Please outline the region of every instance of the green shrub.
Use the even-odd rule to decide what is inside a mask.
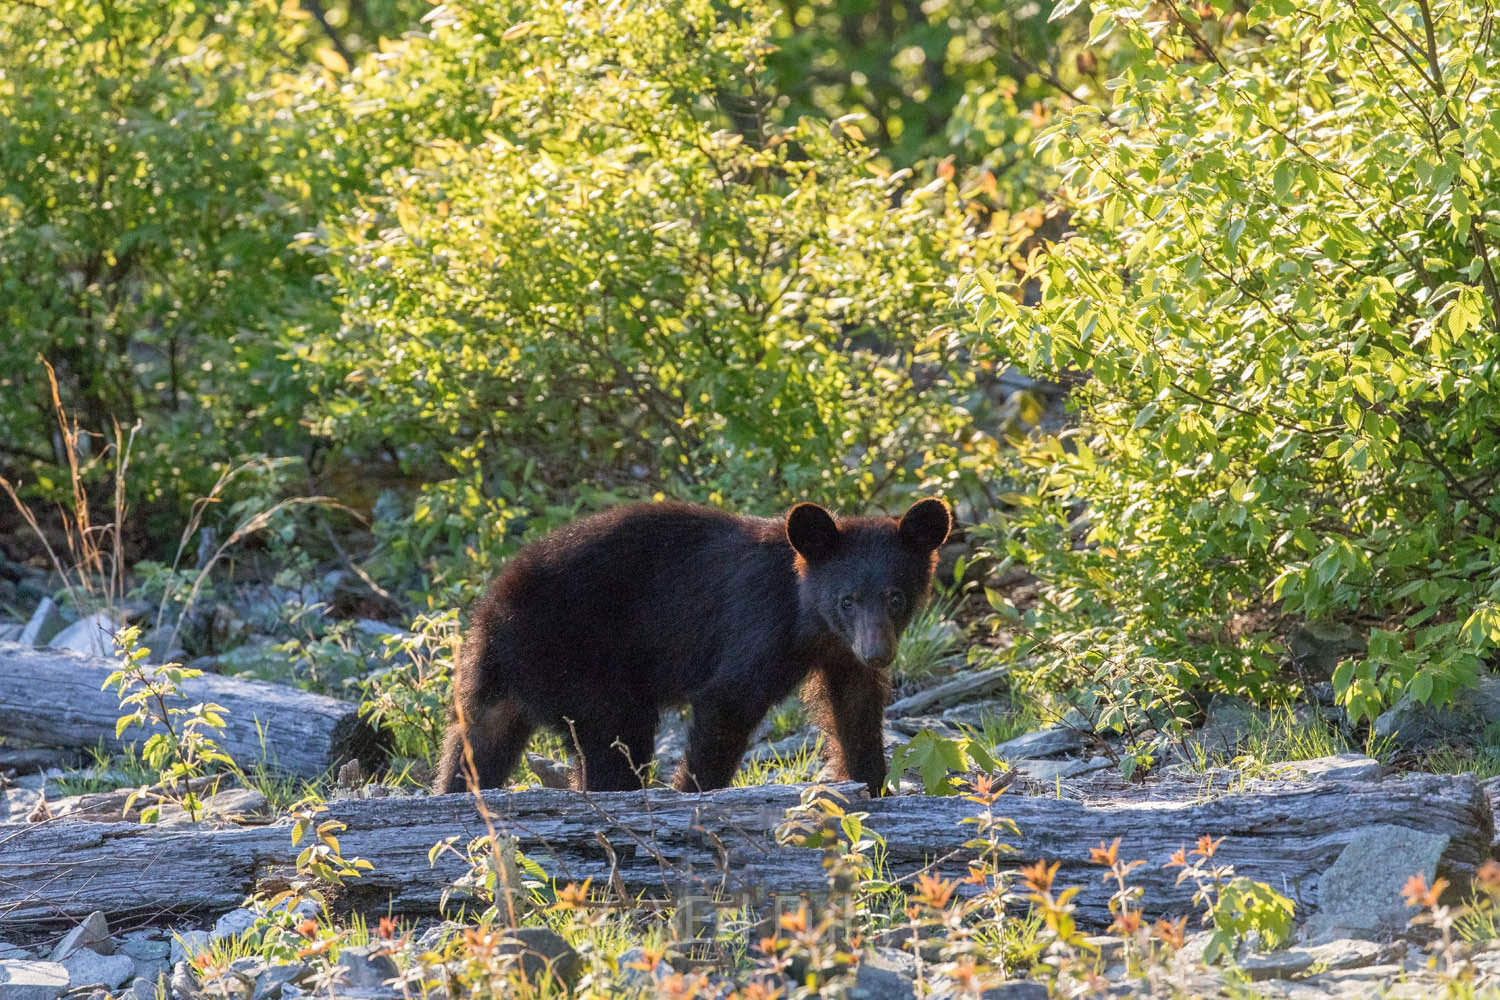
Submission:
[[[955,343],[954,276],[988,245],[969,239],[946,184],[910,193],[847,130],[809,119],[741,135],[720,105],[759,106],[766,44],[765,14],[711,4],[575,7],[546,3],[445,5],[428,38],[392,53],[368,82],[378,95],[384,78],[408,80],[407,103],[441,105],[455,74],[476,72],[488,117],[481,142],[431,140],[409,168],[391,169],[357,215],[326,227],[321,239],[344,313],[338,334],[308,340],[301,361],[323,373],[316,428],[354,450],[384,448],[430,482],[410,525],[397,525],[384,542],[423,560],[438,541],[480,563],[492,562],[524,527],[534,531],[611,500],[662,493],[710,501],[775,506],[805,495],[853,508],[895,502],[911,488],[949,489],[966,478],[983,442],[971,429],[972,382]]]
[[[279,361],[274,334],[284,324],[316,312],[315,262],[287,250],[287,243],[314,218],[283,183],[285,165],[296,157],[271,107],[279,42],[297,43],[298,27],[278,21],[279,4],[258,0],[213,3],[185,0],[116,4],[61,0],[47,4],[6,4],[0,14],[0,341],[0,467],[56,499],[66,483],[54,471],[64,463],[41,355],[57,369],[63,403],[87,432],[110,438],[111,421],[145,424],[135,450],[131,498],[149,497],[186,508],[235,454],[281,445],[296,435],[301,398]]]
[[[1094,5],[1093,36],[1111,38],[1121,55],[1108,118],[1086,107],[1067,115],[1040,140],[1067,160],[1063,196],[1078,229],[1037,264],[1044,292],[1038,309],[1020,309],[1016,292],[982,274],[967,291],[987,332],[972,340],[978,354],[1008,346],[1035,373],[1088,373],[1074,393],[1081,425],[1073,436],[1034,441],[1027,457],[1033,472],[1014,530],[994,525],[995,547],[1025,562],[1043,581],[1041,599],[1024,624],[1041,659],[1070,669],[1110,659],[1113,680],[1155,663],[1182,682],[1190,664],[1227,689],[1262,691],[1287,657],[1281,640],[1296,623],[1344,623],[1357,628],[1365,648],[1340,663],[1332,679],[1353,716],[1370,716],[1400,697],[1439,703],[1474,678],[1500,638],[1500,565],[1494,545],[1500,508],[1492,493],[1500,468],[1500,300],[1493,259],[1500,240],[1500,108],[1494,100],[1498,44],[1482,6],[1337,2],[1170,5],[1157,17],[1108,0]]]
[[[1093,89],[1097,62],[1083,43],[1084,15],[1052,17],[1054,10],[1078,4],[1017,4],[994,0],[955,0],[918,4],[884,0],[788,0],[779,5],[783,15],[770,26],[777,49],[767,56],[778,118],[790,121],[807,114],[830,119],[853,115],[885,157],[903,167],[928,159],[954,156],[959,165],[984,164],[1000,174],[1027,174],[1034,161],[1025,144],[1045,116],[1033,106],[1083,86]]]

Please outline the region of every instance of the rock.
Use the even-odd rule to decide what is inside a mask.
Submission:
[[[49,961],[61,962],[81,949],[88,948],[101,955],[112,955],[115,950],[105,915],[102,911],[94,911],[85,920],[66,935],[53,949],[49,956]]]
[[[25,822],[44,800],[42,790],[17,787],[11,787],[0,791],[0,823],[16,823]]]
[[[499,954],[519,954],[518,966],[522,974],[529,982],[538,983],[550,971],[564,984],[571,985],[581,970],[581,961],[576,951],[557,933],[545,927],[524,927],[507,931],[507,940],[500,945]]]
[[[342,971],[340,981],[341,985],[358,988],[378,988],[400,974],[391,956],[385,953],[385,945],[373,944],[343,949],[340,953],[337,965]]]
[[[0,941],[0,959],[13,960],[34,960],[35,956],[26,949],[14,944],[8,942]]]
[[[85,756],[81,751],[74,749],[43,747],[20,748],[12,747],[0,747],[0,773],[11,771],[24,775],[54,769],[60,769],[76,767],[84,764]]]
[[[686,753],[688,738],[688,725],[680,713],[673,711],[664,714],[660,721],[654,750],[655,756],[661,763],[662,770],[670,776],[670,765],[682,760]],[[637,761],[635,765],[639,766],[642,762]]]
[[[295,988],[314,974],[312,968],[302,964],[290,964],[270,966],[257,978],[253,994],[252,1000],[277,1000],[282,997],[290,997],[301,993]]]
[[[1251,955],[1238,962],[1239,969],[1252,981],[1262,981],[1274,979],[1287,979],[1313,966],[1313,957],[1308,951],[1299,949],[1290,949]]]
[[[854,982],[845,995],[852,1000],[914,1000],[916,995],[913,980],[904,972],[905,966],[884,958],[878,953],[867,956],[855,970]],[[902,956],[909,960],[911,956]]]
[[[198,821],[212,819],[238,823],[270,819],[272,811],[263,793],[254,788],[231,788],[216,793],[201,800]],[[186,810],[172,803],[163,803],[157,822],[157,826],[175,826],[195,822]]]
[[[277,903],[266,911],[267,915],[272,915],[288,911],[295,917],[302,919],[316,919],[321,911],[319,905],[310,899],[298,899],[294,902],[290,897]]]
[[[1365,755],[1354,753],[1347,753],[1307,760],[1289,762],[1276,766],[1277,771],[1287,770],[1297,777],[1312,780],[1338,780],[1349,781],[1378,780],[1381,775],[1381,766],[1379,762]]]
[[[209,935],[210,941],[216,941],[239,937],[253,926],[260,917],[255,911],[244,908],[240,908],[228,912],[217,919]]]
[[[525,756],[526,762],[542,787],[562,789],[571,787],[571,772],[568,765],[529,751]]]
[[[1402,933],[1416,911],[1406,905],[1400,891],[1410,877],[1419,873],[1432,885],[1438,861],[1449,842],[1446,835],[1419,832],[1393,825],[1375,825],[1360,829],[1319,881],[1319,908],[1306,923],[1305,938],[1311,944],[1324,944],[1340,938],[1367,938]]]
[[[877,950],[888,949],[909,955],[919,956],[924,963],[934,963],[940,960],[945,941],[942,928],[936,925],[924,924],[914,928],[909,925],[897,926],[876,934],[873,940]]]
[[[1108,768],[1112,764],[1107,757],[1095,757],[1087,760],[1070,759],[1054,761],[1046,760],[1023,760],[1016,762],[1015,769],[1017,774],[1030,780],[1046,783]]]
[[[941,716],[928,715],[893,718],[889,723],[891,729],[907,737],[911,737],[924,730],[929,731],[949,739],[955,738],[961,735],[958,729]]]
[[[80,948],[61,963],[69,976],[70,990],[89,985],[100,985],[110,990],[116,989],[135,975],[135,961],[128,955],[101,955],[87,948]]]
[[[57,634],[64,624],[58,607],[50,597],[43,597],[31,618],[23,629],[17,641],[23,645],[38,646],[45,644]]]
[[[1330,972],[1369,966],[1385,961],[1403,949],[1400,942],[1393,946],[1360,939],[1338,939],[1303,949],[1313,956],[1312,968],[1325,972]]]
[[[1045,986],[1038,982],[1017,979],[1004,982],[984,990],[980,994],[981,1000],[1047,1000],[1049,993]]]
[[[154,977],[142,977],[138,976],[132,983],[129,989],[121,996],[120,1000],[156,1000],[158,993],[158,980]],[[162,982],[161,986],[166,987],[166,983]]]
[[[1352,654],[1356,654],[1367,648],[1363,636],[1347,625],[1335,622],[1308,623],[1293,629],[1287,637],[1288,648],[1296,664],[1305,673],[1330,678],[1340,662]]]
[[[1106,964],[1112,964],[1119,961],[1124,952],[1124,941],[1120,937],[1107,934],[1086,935],[1082,941],[1086,948],[1094,953]]]
[[[439,950],[447,938],[453,934],[454,928],[450,922],[444,921],[425,929],[416,939],[416,947],[419,952],[426,952]]]
[[[1082,735],[1075,729],[1059,726],[1036,731],[1015,738],[998,745],[993,749],[992,756],[1010,761],[1014,761],[1051,756],[1080,750],[1083,745]]]
[[[170,945],[168,941],[151,932],[133,932],[122,937],[118,951],[141,961],[168,961],[170,954]]]
[[[59,963],[6,959],[0,961],[0,996],[7,1000],[55,1000],[71,987],[67,970]]]
[[[195,1000],[202,996],[197,980],[186,961],[179,961],[174,963],[169,982],[169,991],[174,1000]]]
[[[110,612],[100,611],[84,617],[58,632],[48,644],[51,648],[66,649],[90,655],[113,658],[115,654],[114,637],[120,623]]]
[[[1410,976],[1411,971],[1397,964],[1382,964],[1341,970],[1335,970],[1307,977],[1301,982],[1308,987],[1322,992],[1324,996],[1359,998],[1376,996],[1390,997],[1380,988]],[[1432,991],[1433,998],[1444,996],[1441,989]]]
[[[65,773],[61,768],[52,767],[15,779],[12,783],[15,787],[41,791],[45,790],[48,782],[54,782],[65,777]]]
[[[1217,694],[1210,702],[1206,710],[1204,723],[1190,737],[1191,741],[1201,748],[1205,754],[1222,754],[1227,758],[1236,754],[1251,732],[1266,725],[1269,719],[1268,714],[1240,698]]]
[[[267,969],[267,962],[263,959],[254,955],[240,957],[230,962],[225,971],[225,978],[233,980],[252,988],[258,979]]]
[[[1392,739],[1399,745],[1410,746],[1431,742],[1455,740],[1477,735],[1493,722],[1500,721],[1500,677],[1487,676],[1480,679],[1476,687],[1455,692],[1453,703],[1447,708],[1435,709],[1403,699],[1376,719],[1373,729],[1376,735]]]
[[[159,980],[165,982],[170,973],[170,967],[165,957],[161,959],[149,959],[131,958],[134,965],[133,979],[138,981],[143,979],[153,984]]]
[[[619,970],[618,983],[627,990],[638,990],[651,989],[675,974],[676,970],[671,963],[664,958],[660,959],[649,971],[644,967],[647,963],[647,957],[644,949],[636,946],[620,954],[617,959],[617,965]]]
[[[750,749],[744,759],[744,763],[774,760],[790,760],[803,753],[812,753],[816,749],[818,737],[815,733],[803,731],[776,741],[760,743]]]
[[[0,642],[15,642],[19,640],[25,628],[25,623],[0,623]]]
[[[888,947],[874,946],[863,961],[876,963],[879,967],[895,971],[910,979],[915,979],[919,972],[919,963],[916,955],[910,952]]]
[[[355,619],[352,626],[354,630],[364,635],[375,637],[384,637],[388,636],[407,637],[411,634],[405,630],[375,619],[365,618]]]
[[[170,943],[169,960],[173,966],[175,979],[175,968],[199,954],[208,950],[211,940],[209,932],[201,930],[190,930],[176,933]]]
[[[1002,699],[990,699],[957,706],[944,711],[941,716],[948,724],[955,726],[969,726],[977,729],[982,727],[987,719],[1002,719],[1010,709],[1009,703]]]

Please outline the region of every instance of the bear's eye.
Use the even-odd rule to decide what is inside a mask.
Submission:
[[[851,595],[845,595],[840,598],[839,605],[840,609],[846,612],[851,611],[855,605],[855,598]]]
[[[893,613],[899,613],[904,609],[906,602],[906,598],[904,593],[900,591],[890,591],[887,596],[888,606]]]

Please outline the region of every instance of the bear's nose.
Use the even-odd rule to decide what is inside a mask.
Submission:
[[[867,633],[857,637],[853,649],[856,656],[863,664],[875,669],[886,669],[893,659],[891,644],[883,637],[877,634],[872,635]]]

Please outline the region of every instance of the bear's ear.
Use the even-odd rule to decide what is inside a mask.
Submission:
[[[947,539],[951,526],[951,515],[946,501],[936,498],[927,498],[914,503],[906,512],[900,521],[898,532],[903,542],[918,551],[929,552],[937,549]]]
[[[793,548],[809,562],[815,562],[826,558],[832,554],[839,540],[839,531],[833,516],[826,510],[815,503],[806,502],[796,505],[789,513],[786,522],[786,535]]]

